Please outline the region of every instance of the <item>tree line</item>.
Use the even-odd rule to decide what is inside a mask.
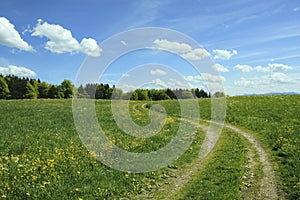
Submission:
[[[178,99],[201,98],[209,98],[212,96],[208,93],[202,89],[197,89],[199,88],[189,90],[187,89],[169,89],[171,88],[163,89],[137,89],[133,91],[128,92],[124,92],[120,89],[114,86],[110,87],[109,84],[102,84],[104,83],[99,84],[93,83],[95,84],[87,84],[84,86],[80,85],[77,90],[77,96],[80,98],[85,98],[106,99],[110,99],[145,100],[159,100]]]
[[[44,82],[42,82],[38,79],[21,78],[13,75],[4,76],[0,74],[0,99],[25,99],[48,98],[71,98],[73,94],[74,85],[69,80],[65,80],[59,85],[55,85]]]
[[[53,99],[56,98],[70,98],[74,96],[81,98],[104,99],[150,100],[159,100],[178,99],[201,98],[209,98],[211,97],[210,93],[198,88],[187,90],[189,89],[169,89],[171,88],[163,89],[138,89],[133,91],[127,92],[123,92],[121,89],[117,88],[113,85],[112,87],[108,84],[104,84],[92,83],[84,85],[80,85],[77,89],[70,80],[65,80],[59,85],[50,84],[39,80],[11,75],[6,76],[0,75],[0,99],[26,99],[49,98]]]

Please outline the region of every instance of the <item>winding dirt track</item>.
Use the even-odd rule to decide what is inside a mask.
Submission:
[[[248,140],[252,147],[253,148],[248,148],[248,162],[247,166],[250,172],[254,173],[255,169],[253,168],[258,164],[254,158],[256,154],[258,157],[259,163],[262,167],[263,175],[260,183],[255,183],[259,186],[259,191],[256,191],[255,194],[248,194],[244,191],[242,191],[243,195],[243,199],[279,199],[277,191],[277,186],[275,174],[267,153],[263,147],[260,141],[258,140],[251,134],[232,125],[226,124],[220,124],[207,120],[204,122],[206,122],[222,126],[231,130],[239,134]],[[208,127],[200,124],[195,124],[194,121],[186,119],[181,119],[190,123],[195,126],[196,126],[206,132],[206,138],[203,143],[202,146],[204,150],[202,154],[200,154],[198,161],[194,164],[188,169],[182,169],[177,172],[179,175],[175,178],[171,178],[167,180],[173,184],[171,185],[162,185],[159,190],[159,193],[168,194],[162,198],[169,199],[183,188],[199,170],[204,165],[203,158],[209,153],[214,144],[210,142],[215,139],[212,132],[209,132]],[[135,199],[154,199],[156,198],[149,193],[147,194],[141,194],[133,198]],[[254,179],[251,176],[246,179]],[[142,108],[146,109],[143,103]]]
[[[253,146],[255,148],[256,152],[259,156],[259,159],[262,166],[263,172],[263,176],[260,185],[260,190],[258,193],[258,199],[278,199],[277,188],[275,173],[269,160],[268,155],[264,149],[260,141],[259,141],[252,135],[236,127],[231,125],[225,124],[224,127],[228,128],[240,134],[246,138]]]

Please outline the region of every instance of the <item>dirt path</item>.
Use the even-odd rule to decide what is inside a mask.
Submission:
[[[249,173],[249,177],[245,177],[247,182],[251,182],[255,181],[254,175],[255,171],[255,168],[259,163],[262,167],[263,174],[260,183],[254,183],[259,187],[258,191],[251,192],[247,192],[246,187],[242,191],[242,195],[243,199],[278,199],[277,188],[275,173],[273,169],[267,153],[264,149],[260,141],[256,139],[253,135],[234,126],[227,124],[221,125],[223,124],[214,123],[210,121],[204,121],[213,124],[217,126],[223,126],[241,135],[248,140],[252,147],[248,147],[248,155],[247,153],[248,160],[247,169]],[[199,155],[199,159],[189,167],[184,169],[177,169],[176,174],[178,174],[177,177],[169,178],[168,180],[171,184],[162,185],[157,192],[160,194],[168,194],[165,196],[159,196],[159,199],[169,199],[184,187],[191,179],[201,168],[205,163],[203,160],[215,145],[216,138],[214,138],[219,136],[214,133],[214,129],[209,130],[208,126],[197,124],[193,121],[186,119],[182,119],[201,129],[207,133],[204,141],[202,145],[203,150]],[[155,199],[151,192],[136,196],[135,199]],[[258,156],[258,163],[254,156]],[[145,105],[141,107],[145,109]]]
[[[253,182],[255,169],[253,168],[258,164],[254,157],[257,155],[260,163],[262,165],[263,175],[261,181],[258,185],[260,189],[254,193],[247,193],[247,191],[242,191],[244,199],[278,199],[278,195],[276,189],[276,181],[275,174],[273,170],[272,165],[269,160],[266,152],[262,146],[260,141],[259,141],[250,134],[232,125],[224,124],[224,127],[230,129],[246,138],[249,141],[253,148],[248,148],[248,162],[247,166],[249,174],[246,181],[249,182]],[[189,181],[197,171],[199,171],[203,164],[201,157],[204,157],[208,154],[204,154],[204,155],[200,157],[199,161],[186,171],[179,173],[180,174],[177,178],[173,178],[168,181],[173,182],[172,187],[168,186],[167,188],[160,189],[166,194],[169,194],[163,199],[169,199],[177,191],[183,188]],[[207,148],[205,152],[210,152],[212,147],[210,143],[209,138],[205,144],[205,141],[202,145]],[[207,132],[208,128],[202,125],[193,124]]]
[[[263,172],[263,176],[260,185],[260,189],[257,195],[258,199],[278,199],[278,198],[275,173],[269,160],[268,155],[264,149],[260,141],[259,141],[252,135],[236,127],[231,125],[225,124],[224,127],[228,128],[240,134],[246,138],[253,146],[254,147],[257,154],[258,154],[260,163],[261,163]]]

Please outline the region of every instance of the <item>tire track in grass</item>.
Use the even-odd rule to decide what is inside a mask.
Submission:
[[[260,164],[261,164],[263,173],[260,183],[258,183],[259,191],[254,191],[256,192],[251,194],[244,190],[242,191],[242,195],[244,199],[278,199],[276,177],[271,163],[269,160],[267,152],[264,149],[260,141],[258,140],[251,134],[234,126],[224,123],[223,125],[209,120],[203,120],[204,122],[211,123],[217,125],[221,125],[241,135],[249,141],[253,148],[250,148],[247,144],[248,155],[247,153],[248,161],[247,167],[249,171],[252,175],[250,177],[246,177],[248,182],[251,182],[255,180],[254,177],[255,168],[258,164],[255,158],[255,155],[258,155]],[[214,135],[210,135],[206,134],[206,137],[202,145],[203,149],[204,149],[200,155],[200,158],[187,169],[180,169],[176,171],[177,177],[168,178],[168,182],[174,183],[159,188],[158,195],[153,196],[149,193],[135,196],[134,199],[157,199],[158,196],[160,200],[161,199],[169,199],[182,189],[201,168],[206,163],[202,161],[209,153],[215,144],[211,141],[215,141]],[[180,119],[190,123],[208,133],[208,127],[200,124],[188,119]],[[168,194],[165,196],[160,196],[159,194]],[[141,107],[145,109],[145,103]]]
[[[260,185],[260,189],[258,193],[258,198],[261,199],[278,199],[277,188],[275,173],[272,166],[271,162],[269,160],[267,152],[264,149],[260,141],[256,139],[253,135],[234,126],[228,124],[224,124],[225,127],[230,129],[240,134],[246,138],[253,146],[255,148],[256,152],[259,156],[259,160],[262,166],[263,174],[262,181],[261,179]]]

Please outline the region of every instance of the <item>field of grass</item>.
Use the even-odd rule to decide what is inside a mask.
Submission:
[[[170,165],[157,171],[137,174],[118,171],[110,168],[95,160],[82,143],[75,128],[72,112],[72,100],[2,100],[0,104],[0,198],[5,199],[130,199],[144,199],[149,197],[160,199],[169,197],[173,199],[215,199],[242,199],[246,181],[244,179],[247,175],[247,155],[249,151],[249,143],[240,135],[231,130],[224,129],[214,150],[201,163],[202,167],[194,168],[199,165],[198,153],[205,136],[204,131],[199,128],[194,141],[188,150],[176,161]],[[227,98],[227,122],[250,132],[260,141],[269,154],[278,178],[278,189],[283,191],[284,195],[279,196],[289,199],[298,199],[300,195],[300,161],[300,95],[288,96],[231,97]],[[148,152],[156,150],[169,143],[178,129],[180,110],[178,102],[174,100],[147,103],[149,107],[155,103],[163,105],[168,115],[163,129],[155,136],[148,138],[135,138],[123,132],[115,123],[111,111],[110,101],[96,100],[96,112],[99,121],[108,138],[115,144],[128,151],[137,152]],[[149,123],[148,110],[143,107],[147,102],[134,101],[129,104],[131,116],[137,124],[144,125]],[[205,120],[210,120],[210,99],[199,99],[201,118]],[[197,169],[192,173],[189,181],[180,189],[171,193],[167,190],[174,187],[183,175],[188,173],[189,169]],[[256,181],[260,179],[261,171],[258,164]],[[253,189],[259,187],[254,184]]]

